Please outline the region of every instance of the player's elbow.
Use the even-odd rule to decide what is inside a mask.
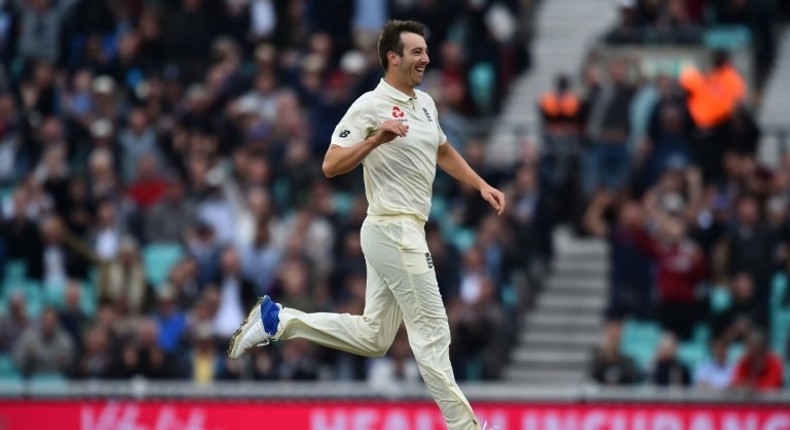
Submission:
[[[338,173],[336,167],[326,159],[325,159],[322,164],[322,172],[326,178],[331,178],[338,175]]]

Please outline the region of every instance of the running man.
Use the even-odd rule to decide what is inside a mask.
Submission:
[[[388,351],[401,323],[405,321],[409,341],[427,388],[438,405],[450,430],[479,430],[480,425],[469,403],[455,381],[449,358],[450,330],[425,236],[424,225],[429,216],[433,183],[437,165],[456,179],[479,190],[482,198],[500,214],[505,210],[505,195],[484,181],[448,142],[439,124],[435,103],[429,95],[416,89],[422,81],[429,58],[422,25],[412,21],[390,21],[384,26],[378,42],[378,54],[385,74],[376,89],[363,95],[355,101],[336,128],[322,166],[327,178],[343,174],[363,163],[366,195],[369,204],[368,215],[361,228],[361,244],[367,263],[366,302],[363,315],[324,313],[306,313],[279,305],[264,295],[229,343],[229,357],[237,358],[250,348],[274,341],[301,338],[332,348],[367,357],[381,357]]]

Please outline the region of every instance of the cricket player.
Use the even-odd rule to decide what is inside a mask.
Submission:
[[[363,164],[366,195],[369,205],[367,217],[361,228],[361,244],[367,267],[366,301],[363,315],[324,313],[306,313],[279,305],[267,296],[262,297],[229,343],[228,355],[235,359],[251,348],[282,340],[301,338],[332,348],[368,357],[382,357],[387,352],[403,320],[406,327],[410,344],[429,392],[438,405],[450,430],[479,430],[481,426],[469,403],[455,381],[449,358],[450,330],[425,236],[424,225],[429,216],[433,184],[437,165],[457,180],[475,187],[499,215],[505,210],[505,195],[484,181],[448,142],[439,124],[436,106],[431,96],[415,88],[422,82],[429,59],[422,24],[410,21],[390,21],[384,26],[378,42],[378,53],[385,75],[377,87],[356,100],[336,128],[322,166],[325,176],[332,177],[346,173]]]

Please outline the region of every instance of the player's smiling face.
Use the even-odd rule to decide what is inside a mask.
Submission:
[[[412,88],[416,87],[422,82],[425,70],[430,61],[428,54],[426,42],[424,38],[416,33],[405,32],[400,35],[403,46],[403,55],[399,57],[398,71],[402,82]]]

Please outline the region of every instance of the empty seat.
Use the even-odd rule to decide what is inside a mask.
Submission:
[[[185,255],[181,245],[176,243],[154,243],[146,246],[143,250],[143,258],[147,279],[155,288],[162,284],[166,280],[170,270]]]

